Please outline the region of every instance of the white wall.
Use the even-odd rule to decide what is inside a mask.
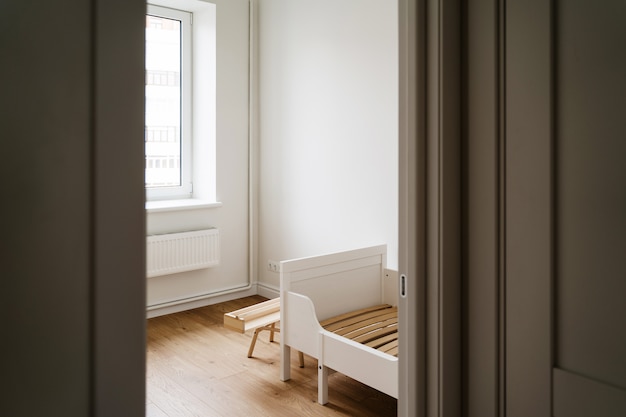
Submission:
[[[217,227],[221,234],[221,264],[217,267],[167,276],[149,278],[147,285],[147,303],[149,308],[200,296],[215,296],[226,290],[247,285],[249,273],[248,254],[248,112],[249,20],[248,16],[249,4],[247,0],[210,0],[217,5],[217,127],[216,137],[217,157],[217,199],[223,205],[216,208],[160,213],[149,213],[147,217],[147,233],[152,234],[191,230],[196,228]],[[208,304],[208,298],[195,304]],[[194,76],[202,78],[202,73]]]
[[[266,261],[292,258],[380,243],[388,243],[388,266],[397,269],[398,203],[398,115],[397,2],[390,0],[259,0],[260,187],[259,192],[259,260],[260,292],[278,287],[278,275],[267,270]]]
[[[259,149],[257,230],[258,234],[258,274],[251,281],[261,280],[262,289],[277,289],[278,275],[265,269],[267,259],[279,260],[386,242],[389,246],[388,265],[397,268],[398,141],[397,124],[397,3],[389,0],[356,0],[307,2],[300,0],[258,0],[258,89],[253,92],[258,93]],[[248,0],[215,0],[217,7],[217,199],[223,203],[223,207],[168,213],[150,213],[147,218],[148,234],[172,232],[207,227],[219,227],[222,240],[222,261],[220,267],[148,279],[147,298],[153,315],[256,293],[254,284],[249,290],[221,295],[249,284],[248,167],[248,84],[249,47]],[[173,303],[205,296],[191,304],[169,307]]]

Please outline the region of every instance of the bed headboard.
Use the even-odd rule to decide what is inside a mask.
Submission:
[[[387,302],[396,294],[389,294],[385,297],[385,292],[394,291],[394,285],[385,282],[385,280],[396,280],[395,276],[386,275],[386,245],[379,245],[370,247],[317,256],[284,261],[280,262],[281,290],[281,297],[284,290],[294,292],[310,297],[314,305],[318,320],[322,320],[346,312]]]

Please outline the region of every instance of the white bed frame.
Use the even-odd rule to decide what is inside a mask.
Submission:
[[[398,394],[398,362],[396,357],[327,331],[320,326],[319,322],[344,313],[385,303],[397,307],[397,272],[386,269],[386,244],[354,250],[280,262],[281,381],[290,380],[290,347],[318,359],[318,402],[325,405],[328,401],[328,372],[330,368],[396,398]]]

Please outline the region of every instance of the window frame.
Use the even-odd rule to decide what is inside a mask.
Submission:
[[[146,15],[181,21],[181,64],[180,87],[181,98],[180,107],[181,115],[180,119],[181,125],[180,140],[181,144],[180,168],[181,180],[179,186],[159,187],[145,187],[146,201],[187,199],[193,197],[193,99],[192,95],[193,87],[193,39],[192,30],[193,16],[192,12],[153,4],[147,4]]]

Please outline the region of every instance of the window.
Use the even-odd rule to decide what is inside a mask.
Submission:
[[[192,94],[192,66],[191,13],[158,6],[148,5],[146,20],[145,79],[145,180],[147,200],[179,199],[192,197]]]
[[[221,205],[217,200],[216,109],[217,105],[216,82],[217,51],[216,30],[217,6],[209,0],[149,0],[146,18],[146,119],[144,137],[146,148],[145,170],[147,203],[147,211],[174,210]],[[168,115],[160,114],[169,108]]]

